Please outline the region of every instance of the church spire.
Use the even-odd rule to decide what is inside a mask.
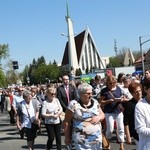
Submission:
[[[67,14],[67,16],[65,17],[70,18],[69,12],[69,8],[68,1],[66,0],[66,4]]]
[[[69,64],[68,64],[69,66],[68,67],[70,72],[73,68],[75,70],[79,68],[77,56],[75,41],[73,28],[73,24],[69,16],[69,11],[68,2],[66,2],[67,6],[67,14],[66,18],[68,30],[68,54]]]

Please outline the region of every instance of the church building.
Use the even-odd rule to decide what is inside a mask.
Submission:
[[[71,20],[69,16],[68,9],[67,10],[67,14],[66,19],[68,27],[68,41],[67,41],[63,57],[61,65],[62,66],[64,70],[69,70],[71,73],[71,70],[75,70],[80,68],[80,69],[82,72],[82,74],[86,73],[86,70],[97,69],[105,69],[106,66],[104,65],[97,48],[93,38],[90,31],[88,27],[82,32],[79,34],[75,36],[74,37],[73,25]]]

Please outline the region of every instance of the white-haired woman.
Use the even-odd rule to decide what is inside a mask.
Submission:
[[[20,103],[18,107],[16,120],[18,129],[21,130],[23,127],[24,132],[26,133],[27,139],[28,148],[29,150],[33,150],[34,146],[34,141],[36,137],[36,132],[38,131],[34,128],[31,128],[34,126],[31,124],[37,124],[38,122],[38,118],[39,112],[38,103],[36,101],[32,100],[31,92],[27,90],[26,89],[23,93],[23,99],[25,99],[21,102]]]
[[[101,109],[100,105],[97,100],[93,99],[92,96],[92,86],[86,83],[81,83],[78,88],[79,98],[78,100],[74,100],[70,101],[68,108],[66,111],[66,113],[64,123],[65,143],[67,145],[71,144],[73,141],[75,148],[76,149],[81,150],[85,149],[100,150],[102,149],[102,135],[101,122],[104,118],[105,116],[102,110]]]

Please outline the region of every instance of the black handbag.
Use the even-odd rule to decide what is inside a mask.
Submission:
[[[31,124],[31,129],[35,131],[37,131],[39,129],[39,125],[34,123]]]

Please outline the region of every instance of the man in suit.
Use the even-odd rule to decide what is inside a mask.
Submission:
[[[69,79],[68,75],[64,75],[62,78],[62,85],[60,85],[57,89],[57,97],[59,100],[61,105],[62,105],[64,113],[66,111],[68,104],[70,101],[77,98],[77,95],[75,87],[71,86],[69,83]]]

